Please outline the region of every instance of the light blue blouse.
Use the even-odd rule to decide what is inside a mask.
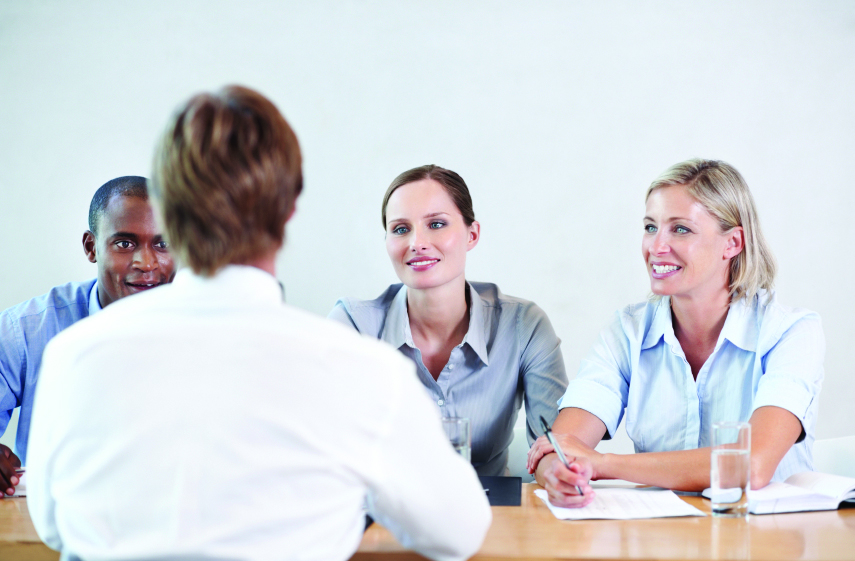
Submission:
[[[401,284],[392,285],[378,298],[366,301],[347,298],[339,300],[329,317],[389,343],[415,362],[419,378],[444,416],[469,417],[472,431],[472,463],[479,475],[504,475],[516,417],[524,399],[527,416],[527,434],[530,445],[541,433],[539,415],[552,424],[558,412],[555,405],[567,386],[567,378],[559,341],[544,311],[532,302],[504,295],[495,284],[468,282],[471,303],[469,329],[461,344],[454,348],[448,362],[436,381],[432,377],[412,339],[407,310],[407,288]]]
[[[709,446],[712,423],[719,421],[747,421],[755,410],[764,406],[777,406],[790,412],[800,420],[804,432],[778,466],[772,481],[782,481],[792,474],[813,469],[812,450],[820,389],[824,375],[823,364],[825,344],[819,315],[807,310],[786,308],[780,305],[773,293],[770,299],[762,292],[747,302],[743,299],[732,304],[714,350],[695,378],[673,330],[669,297],[629,306],[618,313],[612,324],[604,330],[559,403],[559,408],[576,407],[589,411],[605,423],[609,435],[613,435],[626,411],[626,429],[638,452],[686,450]]]

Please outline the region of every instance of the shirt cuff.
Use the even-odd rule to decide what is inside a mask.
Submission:
[[[564,395],[559,401],[558,406],[559,410],[568,407],[575,407],[585,410],[599,418],[606,426],[607,434],[603,439],[610,439],[615,433],[621,419],[623,410],[623,403],[620,397],[615,395],[612,391],[598,383],[587,380],[576,379],[570,382]]]
[[[761,407],[768,406],[778,407],[790,412],[798,419],[802,426],[802,433],[796,442],[801,442],[805,437],[805,423],[811,405],[815,397],[805,388],[803,383],[797,380],[790,380],[779,379],[775,380],[764,380],[758,390],[753,403],[752,413]]]

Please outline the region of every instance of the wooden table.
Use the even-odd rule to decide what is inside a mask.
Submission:
[[[704,517],[619,521],[558,521],[533,493],[536,484],[523,484],[522,507],[493,507],[493,523],[476,560],[530,559],[534,560],[577,559],[708,560],[719,559],[788,560],[798,559],[855,560],[855,508],[821,512],[752,516],[747,520]],[[41,543],[30,520],[25,498],[0,499],[0,561],[57,561],[59,555]],[[383,561],[423,559],[400,546],[387,530],[375,524],[366,533],[354,560],[379,559]],[[709,502],[696,497],[683,497],[685,501],[709,513]]]
[[[563,521],[556,519],[533,491],[540,486],[524,483],[521,507],[493,507],[493,522],[482,547],[474,559],[485,560],[529,559],[534,560],[572,559],[707,560],[721,559],[784,560],[804,559],[855,560],[855,508],[832,511],[751,516],[747,520],[697,517],[618,521],[609,520]],[[390,561],[423,558],[402,548],[387,530],[375,524],[366,533],[354,560],[380,559]],[[706,513],[710,512],[709,502],[699,497],[682,497],[686,501]]]
[[[1,498],[0,503],[0,561],[57,561],[60,553],[50,549],[41,542],[31,521],[25,498]]]

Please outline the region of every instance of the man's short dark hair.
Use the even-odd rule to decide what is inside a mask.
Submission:
[[[100,217],[105,211],[111,199],[115,196],[121,196],[136,197],[148,200],[147,180],[145,177],[137,176],[123,176],[109,181],[100,187],[94,195],[89,208],[88,221],[89,229],[93,234],[97,235],[97,230]]]

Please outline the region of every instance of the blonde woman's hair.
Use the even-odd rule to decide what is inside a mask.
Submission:
[[[751,300],[761,288],[769,291],[773,288],[776,266],[774,257],[763,235],[753,198],[744,179],[734,167],[722,161],[698,159],[691,159],[672,166],[655,179],[647,190],[645,202],[654,190],[673,185],[684,185],[691,196],[701,204],[719,223],[721,232],[727,232],[738,226],[743,227],[744,249],[730,260],[729,289],[733,303],[742,298]]]

